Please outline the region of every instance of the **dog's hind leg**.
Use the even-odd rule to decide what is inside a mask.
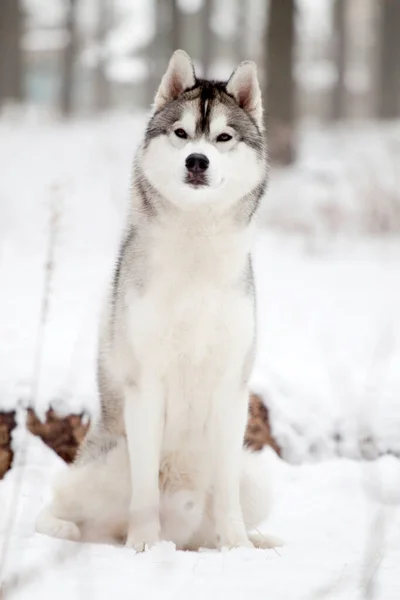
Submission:
[[[121,439],[113,449],[103,456],[89,462],[71,465],[61,473],[53,488],[53,501],[38,515],[36,523],[36,531],[53,537],[74,540],[92,538],[96,539],[97,534],[103,537],[118,537],[127,532],[125,522],[127,518],[130,494],[130,485],[127,448],[125,440]]]
[[[81,539],[81,532],[78,525],[79,521],[84,519],[85,515],[88,511],[85,489],[85,484],[82,479],[83,474],[89,475],[87,466],[81,468],[74,466],[70,466],[55,483],[53,490],[53,498],[51,502],[43,508],[37,517],[35,525],[36,532],[56,538],[75,541]]]

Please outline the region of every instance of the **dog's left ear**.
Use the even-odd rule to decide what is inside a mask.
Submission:
[[[195,86],[195,74],[193,64],[188,54],[182,50],[176,50],[171,57],[167,70],[163,77],[159,88],[156,94],[154,104],[155,110],[159,110],[169,102],[176,99],[187,89]]]
[[[262,112],[263,114],[261,92],[257,72],[257,68],[255,63],[251,61],[243,61],[233,73],[228,81],[226,91],[234,97],[238,105],[250,114],[255,120],[259,126],[262,126]]]

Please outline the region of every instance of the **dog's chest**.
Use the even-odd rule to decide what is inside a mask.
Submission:
[[[231,233],[218,235],[218,231],[206,231],[204,235],[191,235],[190,231],[182,231],[182,227],[171,227],[166,231],[159,232],[152,241],[148,257],[148,280],[146,289],[142,295],[133,297],[129,309],[130,335],[138,357],[152,357],[154,367],[169,374],[173,366],[179,366],[181,374],[192,368],[197,370],[212,362],[215,370],[229,356],[247,343],[253,332],[252,299],[247,296],[241,283],[247,260],[247,240]]]
[[[167,455],[185,449],[185,454],[195,456],[209,445],[212,429],[210,425],[217,404],[229,395],[230,400],[241,383],[244,362],[254,340],[254,323],[253,300],[246,290],[243,280],[248,255],[247,246],[242,238],[211,236],[205,239],[171,233],[155,240],[148,258],[149,276],[147,288],[142,295],[133,296],[129,309],[129,333],[139,367],[162,382],[162,391],[165,404],[163,451]],[[223,389],[225,380],[229,389]]]

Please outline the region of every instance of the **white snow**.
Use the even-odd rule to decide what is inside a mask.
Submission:
[[[301,133],[299,161],[293,168],[271,172],[271,184],[260,220],[260,233],[255,250],[255,266],[258,289],[259,344],[252,388],[262,392],[270,408],[274,434],[285,449],[285,457],[294,462],[338,455],[374,457],[389,450],[400,455],[400,244],[399,237],[371,235],[383,225],[399,232],[400,181],[396,158],[399,154],[399,124],[388,129],[362,125],[322,132],[309,126]],[[144,127],[144,115],[122,116],[64,124],[48,120],[35,120],[31,112],[28,120],[17,114],[0,122],[0,161],[3,167],[0,188],[0,408],[11,409],[20,400],[33,403],[42,416],[50,404],[62,412],[96,412],[95,370],[98,315],[113,265],[128,195],[132,157]],[[40,326],[52,214],[56,217],[49,303],[44,328]]]
[[[108,79],[116,82],[123,83],[144,82],[148,74],[148,68],[144,59],[136,58],[121,57],[112,60],[108,66],[107,64],[106,72]]]
[[[297,23],[302,39],[309,40],[315,43],[316,40],[326,40],[332,32],[332,0],[326,0],[323,2],[316,2],[313,0],[299,0],[298,4]]]
[[[330,61],[321,59],[314,61],[310,66],[310,63],[306,61],[300,62],[295,66],[295,76],[298,84],[299,84],[308,90],[316,91],[328,89],[331,89],[337,80],[337,75],[334,64]]]
[[[181,11],[188,14],[196,13],[197,12],[203,8],[203,4],[204,0],[178,0],[178,6]]]
[[[48,2],[48,0],[23,0],[23,8],[27,18],[28,26],[41,28],[48,27],[59,27],[65,20],[67,5],[63,0],[52,0],[52,2]]]
[[[398,240],[385,239],[332,242],[280,236],[264,235],[259,238],[255,255],[255,263],[259,295],[259,349],[252,387],[262,392],[271,410],[274,433],[287,450],[285,457],[292,461],[340,455],[371,458],[389,450],[400,454],[400,244]]]
[[[0,406],[15,405],[16,401],[32,398],[35,379],[39,378],[36,408],[44,411],[50,400],[62,399],[68,403],[68,411],[94,406],[94,381],[96,333],[98,314],[113,261],[129,185],[129,173],[137,136],[135,121],[117,119],[100,123],[53,125],[41,121],[20,127],[14,123],[1,123],[0,154],[4,160],[0,185],[0,358],[2,366],[0,373]],[[58,215],[55,250],[55,267],[51,275],[51,295],[40,370],[35,378],[35,355],[39,344],[38,333],[42,302],[51,215],[53,208]]]
[[[67,46],[69,39],[67,32],[63,29],[36,29],[25,32],[22,38],[22,48],[27,52],[40,52],[47,51],[47,52],[63,50]]]
[[[219,0],[221,2],[215,3],[211,17],[211,28],[214,34],[218,35],[222,38],[230,38],[235,34],[236,26],[236,12],[237,6],[228,0]]]
[[[260,232],[254,253],[258,298],[259,344],[251,388],[261,393],[269,406],[274,435],[285,450],[287,464],[265,449],[266,476],[271,476],[276,498],[271,517],[261,530],[282,537],[287,545],[278,551],[176,552],[172,544],[162,543],[142,556],[120,547],[59,542],[33,533],[34,518],[49,495],[52,477],[67,466],[40,441],[19,427],[14,433],[15,466],[0,483],[0,582],[11,586],[5,600],[131,598],[262,600],[397,600],[400,596],[400,459],[383,453],[400,453],[400,125],[346,124],[335,129],[307,124],[299,134],[299,160],[292,168],[272,171],[269,191],[260,219]],[[102,299],[111,273],[128,196],[132,158],[144,126],[144,115],[120,116],[64,124],[15,111],[0,123],[0,410],[13,410],[19,402],[33,404],[41,417],[51,403],[59,412],[97,412],[95,373],[97,326]],[[125,81],[141,77],[141,63],[130,55],[153,36],[152,2],[121,0],[115,3],[117,25],[104,47],[112,77]],[[48,48],[60,40],[57,29],[63,24],[65,8],[63,1],[25,0],[30,28],[23,42],[31,49]],[[330,2],[301,1],[298,24],[316,45],[330,36]],[[304,84],[321,87],[333,80],[329,68],[321,61],[313,71],[297,73]],[[79,10],[84,27],[92,31],[96,20],[96,2],[84,0]],[[264,21],[263,2],[253,0],[250,18],[259,29]],[[219,23],[223,35],[232,35],[235,17],[233,11]],[[186,11],[198,10],[201,0],[180,0]],[[232,66],[222,61],[214,66],[217,74],[229,75]],[[35,29],[52,28],[46,39],[39,39]],[[46,284],[50,287],[48,308],[42,299]],[[46,281],[46,263],[51,255],[50,279]]]
[[[108,36],[106,47],[108,52],[111,57],[123,56],[132,54],[139,49],[150,42],[154,34],[154,26],[151,10],[138,13],[134,11],[126,16],[123,20]]]
[[[270,451],[265,451],[266,471],[276,489],[275,507],[263,531],[282,537],[287,545],[277,552],[239,550],[228,552],[181,553],[165,542],[143,556],[112,546],[63,543],[33,534],[33,520],[48,493],[53,474],[66,467],[46,446],[19,428],[15,433],[16,465],[0,483],[0,577],[15,586],[8,597],[17,599],[134,598],[204,598],[310,600],[325,598],[340,600],[397,600],[400,594],[399,557],[400,460],[388,455],[368,463],[350,458],[374,458],[387,451],[400,454],[400,241],[393,233],[398,231],[398,125],[389,130],[364,127],[322,132],[309,127],[302,132],[299,162],[291,169],[271,172],[272,182],[260,220],[260,232],[254,254],[258,292],[259,342],[252,389],[261,391],[270,409],[274,433],[292,465],[283,462]],[[124,116],[65,124],[14,113],[0,122],[0,362],[0,409],[13,409],[19,400],[33,402],[42,416],[51,402],[58,410],[96,412],[95,373],[97,323],[104,291],[111,272],[128,195],[131,161],[144,125],[144,115]],[[49,307],[43,307],[46,262],[51,257]],[[373,235],[378,221],[377,232],[392,229],[392,235]],[[374,597],[367,587],[376,586]]]
[[[271,517],[260,530],[284,538],[285,546],[278,551],[234,550],[227,552],[204,551],[199,553],[176,552],[172,544],[162,543],[144,555],[136,555],[130,550],[120,547],[63,542],[34,534],[34,519],[49,491],[48,484],[57,471],[65,468],[60,459],[38,440],[19,431],[16,443],[19,448],[15,467],[0,484],[0,560],[3,564],[2,581],[12,586],[5,598],[31,600],[52,598],[71,600],[86,598],[101,600],[112,597],[122,600],[139,597],[151,600],[161,598],[178,600],[190,597],[195,600],[228,598],[232,600],[266,600],[311,600],[323,598],[339,600],[361,600],[368,597],[377,600],[397,600],[400,593],[398,566],[400,562],[399,514],[400,461],[392,457],[385,457],[370,465],[341,458],[316,465],[291,466],[282,462],[270,451],[265,451],[264,458],[275,488],[275,504]],[[366,594],[367,585],[373,586],[376,593],[373,597]],[[3,543],[6,539],[9,543],[5,552]]]
[[[300,125],[298,136],[298,159],[293,167],[272,173],[269,192],[264,207],[265,223],[285,231],[300,232],[319,237],[329,234],[354,234],[400,232],[400,172],[398,167],[400,159],[400,121],[377,125],[373,122],[344,122],[336,127],[318,126],[310,122]]]

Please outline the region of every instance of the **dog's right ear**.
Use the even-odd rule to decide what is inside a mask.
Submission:
[[[260,127],[262,125],[262,113],[263,115],[261,92],[257,74],[257,69],[255,63],[251,61],[243,61],[233,73],[228,81],[226,89],[228,93],[234,97],[238,105],[252,116]]]
[[[185,90],[194,86],[196,81],[194,67],[192,62],[188,54],[182,50],[176,50],[171,57],[167,70],[163,77],[159,88],[156,94],[154,104],[155,110],[159,110],[169,102],[179,97]]]

